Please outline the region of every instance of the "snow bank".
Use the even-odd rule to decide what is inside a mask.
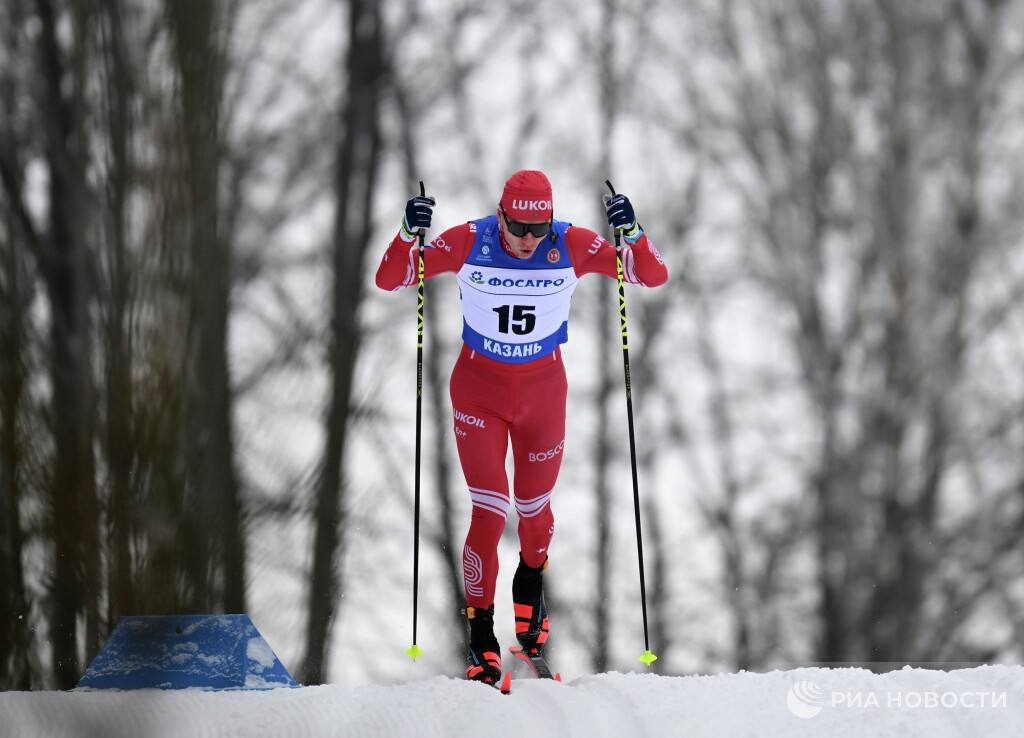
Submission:
[[[131,737],[306,736],[421,737],[558,738],[606,736],[682,736],[692,738],[829,736],[833,738],[872,736],[985,736],[1020,736],[1024,722],[1024,667],[988,666],[948,672],[910,669],[879,675],[860,669],[803,669],[781,672],[679,677],[613,673],[581,677],[562,684],[525,679],[513,682],[513,694],[506,696],[487,686],[439,677],[403,685],[350,688],[335,685],[259,692],[211,692],[196,690],[21,692],[0,693],[0,736],[57,738],[61,736]]]

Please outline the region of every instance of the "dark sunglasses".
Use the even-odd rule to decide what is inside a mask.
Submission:
[[[542,238],[550,232],[551,226],[551,222],[537,223],[526,223],[510,220],[503,206],[501,210],[507,229],[513,236],[522,237],[529,233],[538,238]]]

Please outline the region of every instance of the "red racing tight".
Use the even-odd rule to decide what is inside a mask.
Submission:
[[[528,566],[537,567],[544,563],[553,533],[554,520],[549,501],[559,472],[564,443],[567,382],[560,350],[526,364],[503,363],[478,354],[464,345],[451,377],[450,388],[454,414],[454,428],[459,455],[473,505],[470,527],[463,553],[464,583],[468,606],[485,609],[493,603],[498,566],[497,548],[510,506],[508,481],[504,467],[510,437],[514,460],[514,498],[519,518],[518,531],[523,559]]]

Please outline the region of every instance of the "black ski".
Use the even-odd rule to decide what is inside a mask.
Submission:
[[[521,646],[514,645],[509,647],[509,651],[518,659],[528,664],[531,668],[537,678],[561,681],[561,675],[557,673],[553,674],[548,664],[542,654],[534,654],[524,651]]]

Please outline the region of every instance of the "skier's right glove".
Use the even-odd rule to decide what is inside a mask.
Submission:
[[[432,209],[436,202],[433,197],[423,196],[416,196],[408,200],[402,225],[403,235],[411,240],[421,228],[425,229],[430,227],[432,218]]]

